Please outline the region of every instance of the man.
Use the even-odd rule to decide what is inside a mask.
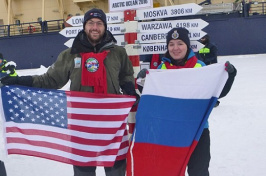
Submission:
[[[200,39],[200,42],[205,45],[204,47],[200,49],[198,55],[199,53],[198,57],[199,55],[198,59],[199,59],[205,63],[207,65],[214,64],[212,63],[217,63],[217,53],[218,49],[217,48],[215,44],[214,46],[214,44],[210,42],[210,38],[209,35],[206,35]]]
[[[0,79],[8,75],[11,76],[15,76],[13,77],[17,76],[17,74],[15,70],[16,66],[16,63],[12,61],[8,62],[5,60],[2,53],[0,53]]]
[[[15,84],[44,88],[49,88],[58,89],[63,87],[69,80],[71,81],[70,90],[75,91],[116,94],[121,94],[121,89],[124,94],[138,96],[136,93],[134,83],[133,69],[132,64],[128,57],[124,48],[114,44],[116,41],[111,33],[107,29],[106,15],[101,9],[90,9],[84,16],[83,30],[79,32],[74,41],[72,47],[60,53],[56,62],[49,68],[45,74],[38,76],[25,76],[13,78],[11,77],[6,78],[1,82],[6,85]],[[125,176],[126,162],[125,158],[122,158],[122,160],[116,161],[113,167],[105,167],[105,172],[107,176]],[[74,176],[95,176],[96,167],[90,166],[74,166]]]

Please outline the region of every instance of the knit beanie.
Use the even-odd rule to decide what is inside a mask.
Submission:
[[[85,29],[85,25],[87,21],[93,18],[97,18],[101,20],[104,24],[105,28],[106,31],[107,29],[106,14],[100,9],[94,8],[90,10],[85,13],[84,18],[83,25],[83,29]]]
[[[189,35],[188,37],[189,31],[185,28],[174,28],[170,30],[167,34],[166,40],[167,44],[167,49],[168,47],[168,43],[169,45],[170,40],[175,39],[179,39],[183,41],[187,46],[189,49],[190,47],[190,42]]]

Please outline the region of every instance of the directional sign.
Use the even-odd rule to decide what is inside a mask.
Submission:
[[[139,43],[158,43],[160,42],[165,43],[167,34],[167,32],[152,32],[148,33],[138,33],[137,35],[137,39]],[[204,36],[206,35],[206,33],[202,31],[198,30],[189,30],[189,36],[190,40],[198,40]]]
[[[117,12],[115,13],[106,13],[106,17],[107,23],[118,23],[123,22],[124,17],[124,13],[122,12]],[[67,20],[66,22],[72,26],[83,26],[84,17],[83,15],[81,16],[74,16]]]
[[[78,33],[79,32],[84,28],[82,27],[67,27],[65,28],[59,32],[60,34],[66,37],[75,37]]]
[[[140,20],[156,19],[161,18],[167,18],[171,17],[184,16],[193,15],[199,12],[202,8],[202,7],[194,3],[189,3],[187,4],[171,6],[168,6],[156,8],[146,9],[141,9],[136,11],[136,17]]]
[[[71,18],[66,21],[66,22],[72,26],[82,26],[83,24],[84,16],[72,16]]]
[[[117,12],[115,13],[106,13],[107,23],[117,23],[124,22],[124,13],[122,12]]]
[[[126,41],[123,39],[125,38],[124,35],[114,35],[114,37],[117,41],[117,45],[120,46],[122,46],[122,42]],[[74,40],[74,38],[72,38],[70,39],[66,42],[65,41],[64,45],[70,48],[70,46],[71,48]]]
[[[149,7],[149,8],[153,7],[153,1],[151,0],[109,0],[109,10],[110,12],[119,11],[131,10],[134,9],[145,8]]]
[[[138,51],[140,55],[153,54],[164,54],[167,50],[167,48],[166,43],[155,43],[151,44],[143,44],[139,45],[141,46],[138,50]],[[200,50],[198,49],[200,49],[204,47],[204,45],[197,41],[191,41],[191,47],[195,53],[196,52]]]
[[[125,42],[125,38],[124,35],[114,35],[114,37],[117,41],[117,45],[120,46],[122,46],[122,42]]]
[[[189,30],[192,29],[202,29],[208,25],[209,24],[205,21],[201,19],[189,19],[187,20],[182,20],[164,21],[159,21],[143,22],[139,22],[138,24],[138,28],[139,32],[153,32],[157,30],[158,30],[161,32],[167,32],[171,30],[172,28],[177,27],[183,27]]]
[[[74,40],[74,38],[69,39],[67,42],[66,42],[63,44],[69,48],[73,46],[72,45]]]
[[[66,37],[76,37],[76,36],[83,28],[82,26],[79,26],[75,27],[69,27],[65,28],[59,32],[62,35]],[[107,30],[108,30],[114,35],[118,34],[122,34],[124,33],[120,31],[125,29],[125,28],[124,24],[108,24],[107,26]]]
[[[120,32],[125,29],[125,27],[124,23],[120,23],[122,24],[108,24],[107,26],[107,30],[109,30],[112,34],[116,35],[114,34],[123,34],[123,32]]]

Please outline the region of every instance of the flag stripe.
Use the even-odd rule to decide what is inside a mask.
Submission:
[[[69,128],[73,130],[78,130],[82,132],[94,133],[103,134],[113,134],[117,132],[117,129],[112,128],[108,128],[94,127],[87,127],[75,125],[69,125]],[[126,123],[123,124],[121,129],[125,129],[126,127]]]
[[[97,121],[81,120],[69,119],[68,122],[71,125],[75,125],[87,127],[96,128],[115,128],[113,129],[117,128],[122,127],[120,126],[124,123],[120,121]]]
[[[83,108],[88,109],[89,106],[89,109],[96,109],[94,108],[101,109],[117,109],[117,107],[123,108],[127,108],[130,107],[131,102],[116,102],[111,104],[109,103],[98,103],[96,104],[92,102],[68,102],[67,106],[69,107],[76,108]]]
[[[68,111],[66,112],[73,114],[81,114],[98,115],[123,115],[127,114],[126,112],[130,111],[131,108],[115,109],[92,109],[76,108],[68,108]]]
[[[86,120],[93,121],[109,121],[111,118],[111,121],[123,121],[127,115],[107,115],[109,116],[103,115],[91,115],[85,114],[87,115],[83,114],[68,114],[68,119]]]

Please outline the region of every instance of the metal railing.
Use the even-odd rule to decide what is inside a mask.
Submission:
[[[266,15],[266,2],[252,2],[250,5],[249,13],[250,17],[252,15]]]
[[[0,25],[0,37],[7,37],[23,35],[31,35],[44,33],[51,32],[57,32],[61,31],[64,27],[64,22],[66,22],[62,19],[58,20],[45,21],[37,22],[25,23],[6,25]]]

